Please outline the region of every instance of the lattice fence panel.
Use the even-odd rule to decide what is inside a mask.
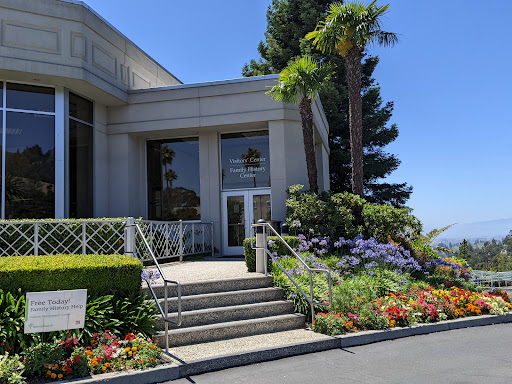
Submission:
[[[34,240],[35,227],[36,227],[34,222],[0,222],[0,256],[31,255],[35,253]]]

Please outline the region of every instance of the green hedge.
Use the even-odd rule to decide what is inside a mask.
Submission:
[[[98,296],[115,293],[127,293],[141,290],[141,281],[142,263],[137,259],[124,255],[50,255],[48,256],[16,256],[0,257],[0,289],[5,291],[16,292],[20,287],[23,292],[31,292],[76,289],[87,289],[90,296]]]
[[[246,238],[243,243],[244,247],[244,253],[246,265],[249,272],[256,272],[256,251],[251,248],[251,238]],[[275,252],[279,255],[286,255],[291,253],[286,246],[275,236],[268,236],[266,240],[271,240],[275,242],[269,249],[270,251]],[[299,244],[298,238],[295,236],[284,236],[283,239],[293,248],[297,248]],[[271,265],[271,260],[272,259],[268,258],[269,272]],[[255,240],[253,240],[253,244],[255,244]]]

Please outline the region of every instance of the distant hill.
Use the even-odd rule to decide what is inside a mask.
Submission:
[[[478,240],[485,241],[489,241],[493,239],[497,240],[501,240],[508,235],[511,230],[512,232],[512,218],[507,219],[469,223],[456,224],[441,234],[436,239],[435,244],[443,243],[447,244],[450,243],[460,243],[464,238],[472,243]]]

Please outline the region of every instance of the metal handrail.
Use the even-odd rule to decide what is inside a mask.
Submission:
[[[169,324],[170,323],[180,327],[182,321],[181,304],[181,284],[177,281],[169,280],[165,278],[165,275],[162,270],[141,229],[138,224],[134,224],[137,233],[141,236],[144,246],[149,253],[164,283],[164,307],[163,311],[158,299],[158,298],[151,285],[151,279],[145,278],[147,285],[151,292],[164,323],[165,337],[165,350],[168,354],[169,344],[168,332]],[[168,284],[173,284],[177,286],[177,320],[173,321],[168,318]],[[136,250],[134,250],[134,254],[137,258]]]
[[[310,304],[311,308],[312,324],[315,320],[315,314],[314,307],[315,305],[324,306],[329,306],[332,302],[332,276],[329,269],[311,268],[302,258],[281,236],[269,223],[256,223],[251,225],[251,231],[250,235],[251,241],[251,249],[263,249],[266,253],[280,268]],[[292,277],[267,248],[267,242],[264,248],[253,246],[254,228],[262,226],[265,232],[267,227],[270,228],[275,235],[305,267],[309,275],[310,285],[310,297],[306,294]],[[313,290],[313,280],[312,273],[314,272],[323,272],[327,274],[329,286],[329,303],[317,302],[314,301]],[[265,259],[265,275],[268,275],[268,266]]]

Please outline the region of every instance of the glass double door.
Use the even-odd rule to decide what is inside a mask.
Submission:
[[[243,241],[250,236],[250,225],[260,219],[271,220],[271,200],[269,188],[265,190],[252,190],[224,192],[222,194],[223,228],[223,255],[243,255]]]

